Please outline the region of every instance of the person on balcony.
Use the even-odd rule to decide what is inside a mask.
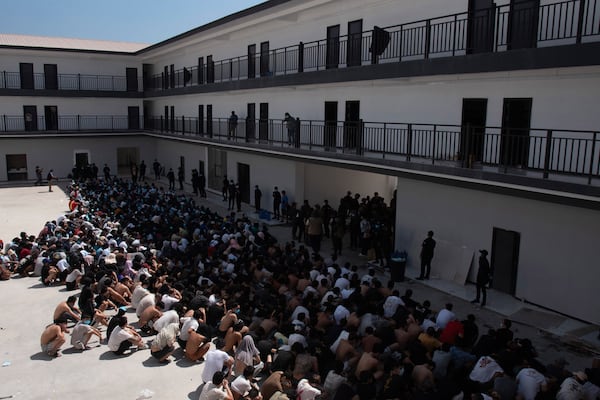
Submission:
[[[288,145],[292,145],[295,143],[296,125],[296,121],[290,114],[286,112],[285,115],[284,122],[286,125],[288,136]]]
[[[232,111],[228,121],[228,139],[231,139],[236,137],[236,133],[238,122],[238,117],[235,113],[235,111]]]

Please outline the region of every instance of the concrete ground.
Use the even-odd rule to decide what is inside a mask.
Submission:
[[[125,357],[114,356],[103,342],[91,339],[92,350],[80,351],[71,347],[68,336],[61,358],[51,359],[40,351],[39,338],[45,326],[50,323],[55,306],[69,295],[63,287],[44,287],[37,278],[16,278],[0,282],[0,363],[0,398],[43,399],[69,399],[78,395],[91,398],[136,399],[198,399],[201,382],[200,377],[203,366],[183,360],[180,348],[174,353],[175,361],[167,365],[161,365],[150,356],[149,350],[142,350]],[[546,363],[563,356],[570,364],[567,368],[574,371],[590,367],[593,357],[600,355],[600,343],[597,339],[598,328],[518,301],[512,297],[491,290],[488,294],[488,307],[478,308],[468,302],[474,295],[474,285],[459,285],[434,278],[424,282],[409,279],[395,284],[402,294],[408,288],[413,289],[415,299],[419,301],[429,299],[434,309],[438,309],[448,302],[453,302],[458,316],[462,318],[471,313],[475,313],[481,333],[492,327],[497,327],[507,315],[517,321],[513,325],[515,337],[529,337],[538,351],[540,360]],[[23,231],[36,236],[45,221],[53,219],[67,210],[66,182],[60,182],[51,194],[46,186],[37,187],[28,182],[17,185],[0,184],[0,238],[6,242]],[[270,221],[270,231],[281,241],[291,240],[290,227]],[[225,215],[226,205],[217,194],[209,194],[209,198],[200,201]],[[365,260],[347,249],[339,261],[350,261],[366,271]],[[332,244],[325,238],[322,254],[328,255]],[[252,217],[256,216],[250,206],[244,204],[243,211]],[[408,270],[405,275],[409,278],[419,275],[417,270]],[[379,272],[385,282],[389,278],[389,272]],[[136,321],[135,313],[129,311],[130,322]]]

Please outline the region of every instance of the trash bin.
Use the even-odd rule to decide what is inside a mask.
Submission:
[[[407,260],[407,253],[403,251],[404,252],[394,252],[391,257],[390,262],[390,267],[391,277],[394,282],[403,282],[405,277],[406,264]]]

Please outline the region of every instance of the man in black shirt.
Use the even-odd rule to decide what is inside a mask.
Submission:
[[[433,238],[434,231],[428,231],[427,238],[423,241],[420,255],[421,261],[421,265],[420,276],[416,279],[420,280],[429,279],[430,276],[431,264],[434,254],[434,250],[436,245],[436,241]]]

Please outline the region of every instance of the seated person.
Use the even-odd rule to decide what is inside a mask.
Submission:
[[[58,304],[54,311],[53,320],[55,321],[61,319],[70,320],[76,322],[81,321],[81,311],[75,305],[76,300],[77,300],[76,296],[69,296],[67,300]]]
[[[234,400],[233,395],[229,386],[228,382],[221,371],[216,371],[213,375],[212,380],[205,384],[199,397],[199,400]]]
[[[243,371],[243,373],[237,376],[237,377],[231,384],[231,389],[233,394],[234,400],[238,400],[246,397],[252,389],[258,390],[258,386],[252,382],[252,380],[254,373],[254,367],[248,365]]]
[[[83,350],[87,350],[91,348],[86,345],[93,335],[97,336],[100,343],[102,339],[101,332],[97,329],[81,321],[79,321],[73,328],[71,334],[71,343],[76,349]]]
[[[151,348],[151,355],[161,363],[170,363],[169,357],[175,349],[174,344],[179,333],[180,329],[178,323],[171,323],[161,329],[152,343]]]
[[[199,333],[197,330],[195,331],[191,328],[189,328],[188,333],[188,339],[186,343],[185,351],[185,355],[190,361],[194,361],[203,360],[204,355],[207,353],[210,348],[210,340],[206,337]]]
[[[109,349],[117,355],[121,355],[133,345],[137,346],[138,349],[146,349],[147,347],[142,338],[134,329],[128,326],[128,321],[126,316],[120,317],[118,326],[114,329],[109,338],[108,343]]]
[[[47,326],[43,332],[40,339],[40,343],[42,351],[48,355],[52,357],[60,357],[61,355],[59,351],[61,347],[65,342],[65,332],[68,332],[67,327],[67,319],[56,319],[53,324]]]

